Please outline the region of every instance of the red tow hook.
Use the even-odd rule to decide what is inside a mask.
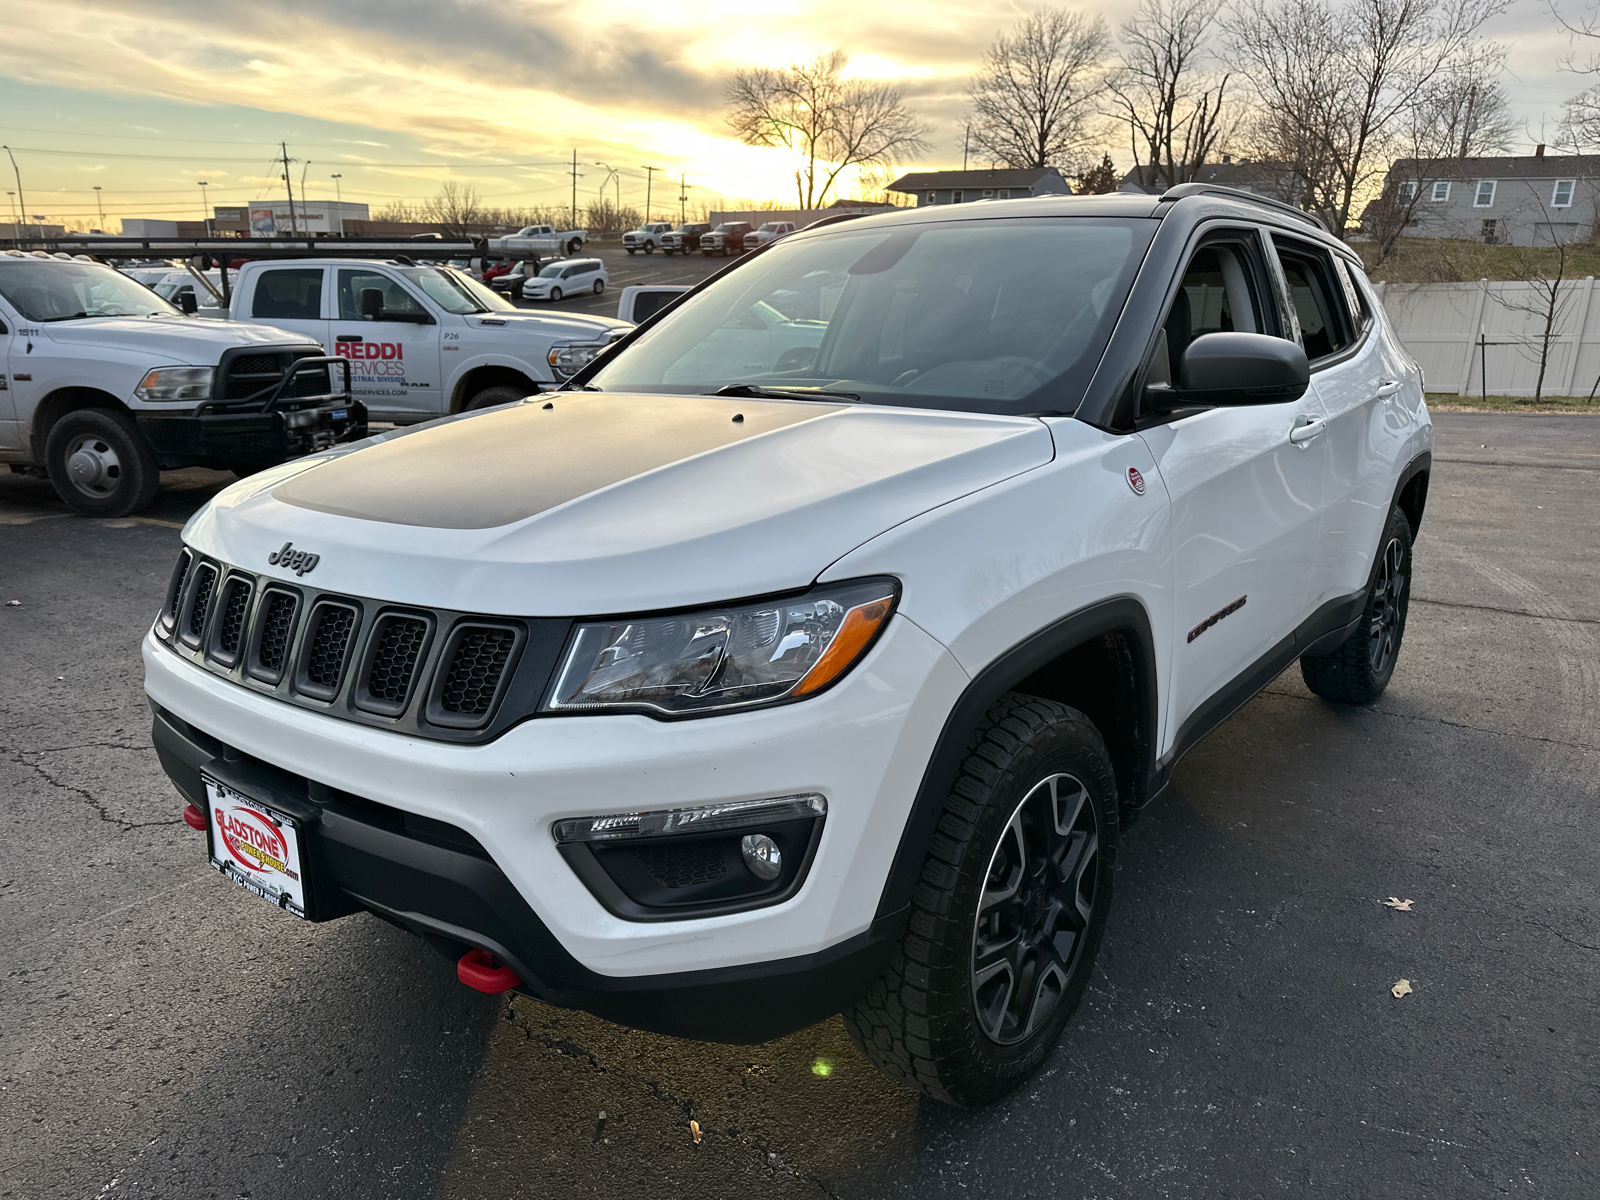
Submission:
[[[183,811],[183,821],[194,830],[204,832],[207,826],[207,820],[205,814],[191,802]]]
[[[492,994],[499,994],[514,988],[522,982],[519,976],[508,966],[502,965],[496,966],[494,956],[486,949],[472,949],[463,955],[457,963],[458,978],[464,984],[481,992]]]

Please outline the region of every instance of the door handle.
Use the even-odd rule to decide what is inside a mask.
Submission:
[[[1395,380],[1385,380],[1380,384],[1375,394],[1377,398],[1387,398],[1396,394],[1402,386],[1401,381]]]
[[[337,343],[360,343],[364,340],[361,335],[337,335],[335,339]]]
[[[1322,433],[1326,426],[1326,421],[1322,419],[1313,419],[1292,429],[1289,435],[1290,443],[1301,444],[1306,443]]]

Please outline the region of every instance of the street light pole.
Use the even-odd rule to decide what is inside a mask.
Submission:
[[[208,186],[208,181],[197,181],[202,193],[202,217],[204,234],[208,237],[212,235],[212,225],[206,190]]]
[[[342,178],[342,173],[334,173],[329,176],[335,182],[336,190],[336,203],[338,207],[338,234],[343,237],[344,231],[344,217],[342,209],[342,190],[340,182]]]
[[[100,227],[100,233],[106,233],[102,199],[102,187],[99,185],[93,185],[93,189],[96,193],[97,209],[99,213]]]
[[[19,211],[18,234],[20,237],[20,219],[26,212],[25,198],[20,180],[20,173],[13,154],[9,146],[0,146],[5,149],[10,159],[17,185]]]
[[[644,222],[648,223],[652,218],[651,205],[653,174],[663,169],[657,167],[645,165],[640,167],[647,171],[647,198]]]
[[[14,228],[17,237],[20,237],[21,221],[20,210],[17,209],[16,192],[7,190],[8,204],[12,211],[15,223]]]

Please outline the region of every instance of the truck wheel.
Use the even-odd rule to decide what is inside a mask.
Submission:
[[[1359,705],[1373,702],[1385,689],[1392,676],[1402,642],[1408,608],[1412,558],[1412,541],[1409,521],[1397,506],[1389,514],[1374,567],[1360,623],[1344,642],[1328,654],[1300,658],[1304,684],[1317,695],[1334,703]]]
[[[563,290],[559,287],[552,287],[547,298],[551,303],[560,301],[563,297]]]
[[[592,290],[595,295],[599,295],[603,293],[606,285],[604,280],[596,280],[593,286]]]
[[[159,468],[154,452],[131,417],[115,410],[94,408],[69,412],[52,426],[47,437],[45,455],[48,474],[61,500],[77,511],[90,516],[119,517],[147,508],[155,499],[159,481]]]
[[[583,244],[581,240],[574,238],[569,241],[566,248],[566,252],[569,257],[576,254],[581,249]]]
[[[1109,909],[1117,828],[1117,797],[1110,757],[1096,728],[1082,713],[1050,700],[1013,693],[998,700],[975,732],[916,883],[906,936],[893,951],[886,974],[843,1016],[854,1043],[880,1070],[948,1104],[971,1108],[991,1102],[1024,1082],[1047,1059],[1087,986]]]
[[[463,411],[472,411],[518,401],[531,394],[531,390],[525,390],[505,385],[486,388],[472,396],[463,407]]]
[[[653,255],[655,248],[655,244],[651,241],[646,241],[644,248],[646,255]]]

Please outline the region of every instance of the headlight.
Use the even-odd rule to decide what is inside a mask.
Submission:
[[[150,370],[135,390],[135,398],[149,402],[197,402],[211,399],[213,368],[182,366],[161,368]]]
[[[573,374],[593,360],[605,347],[598,345],[562,345],[552,347],[547,355],[547,361],[553,369],[565,375]]]
[[[628,618],[577,625],[546,711],[642,710],[676,715],[744,708],[814,695],[838,680],[863,657],[889,620],[899,593],[893,580],[876,579],[823,586],[799,597],[717,608],[690,614]]]

